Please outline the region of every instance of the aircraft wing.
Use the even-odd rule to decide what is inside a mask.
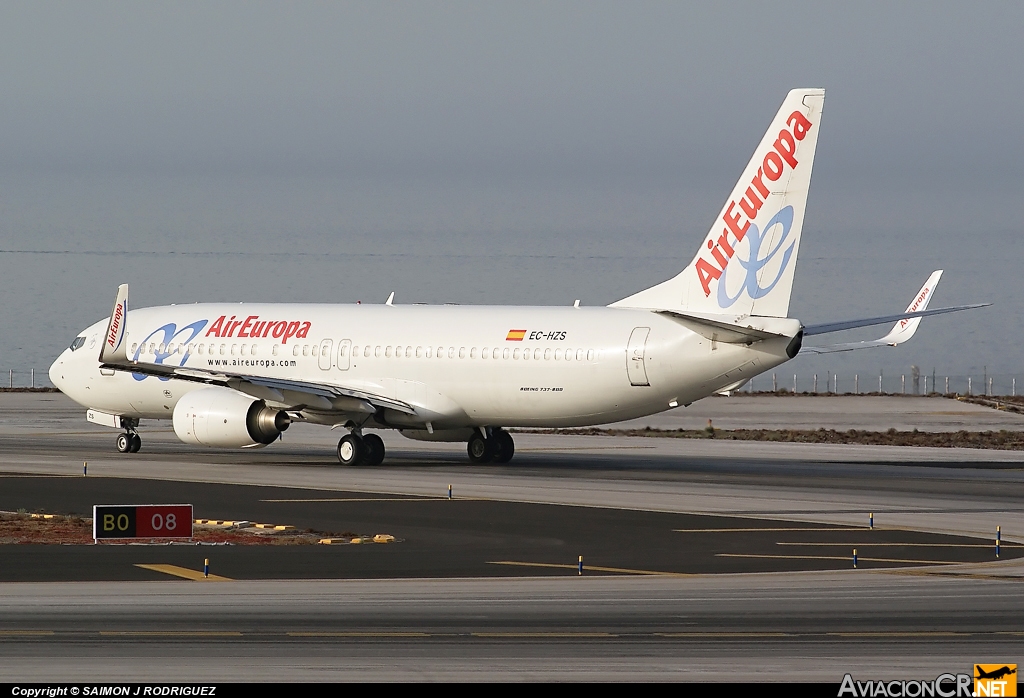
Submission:
[[[822,347],[803,347],[802,352],[818,354],[847,351],[878,346],[896,346],[907,341],[914,336],[923,317],[989,306],[990,302],[927,310],[943,270],[936,270],[930,276],[911,302],[904,313],[893,315],[805,326],[804,337],[887,323],[895,321],[895,326],[884,336],[875,340],[829,345]]]
[[[285,404],[291,403],[325,410],[338,409],[347,412],[374,412],[379,408],[386,408],[409,414],[415,414],[414,408],[407,403],[363,389],[334,384],[259,376],[245,373],[166,365],[128,360],[125,341],[128,297],[128,285],[120,285],[99,358],[100,368],[163,378],[170,378],[231,388],[260,399]],[[348,398],[339,409],[333,402],[339,398]]]

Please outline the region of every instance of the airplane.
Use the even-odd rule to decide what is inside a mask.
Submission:
[[[120,285],[111,314],[82,331],[49,368],[52,384],[87,409],[88,421],[121,430],[116,442],[118,452],[131,453],[141,449],[140,421],[169,419],[182,442],[206,447],[259,448],[272,444],[295,421],[343,429],[336,453],[342,465],[378,465],[385,459],[384,440],[368,430],[394,429],[410,439],[465,442],[470,461],[508,463],[516,450],[509,427],[583,427],[642,417],[731,390],[797,356],[806,337],[896,321],[892,331],[878,341],[804,349],[823,352],[901,344],[913,336],[922,317],[988,305],[984,303],[928,310],[941,270],[932,275],[904,313],[806,327],[788,311],[824,97],[821,89],[796,89],[787,96],[692,261],[676,277],[603,307],[432,306],[395,304],[393,292],[385,304],[200,303],[128,310],[128,284]]]
[[[973,678],[980,679],[992,679],[997,680],[1009,675],[1017,673],[1016,668],[1011,669],[1010,667],[1005,665],[998,669],[988,672],[984,671],[981,667],[983,665],[975,665],[976,676]]]

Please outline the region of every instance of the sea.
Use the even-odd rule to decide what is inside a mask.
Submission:
[[[721,182],[679,193],[675,184],[647,183],[626,194],[616,183],[569,190],[553,181],[504,183],[359,180],[235,173],[230,175],[0,174],[0,381],[20,386],[48,384],[46,369],[82,328],[108,315],[119,283],[130,283],[132,307],[206,301],[381,303],[394,291],[396,303],[572,305],[604,305],[673,276],[689,262],[721,205]],[[788,387],[846,392],[877,390],[880,377],[886,392],[934,389],[964,392],[1006,394],[1024,388],[1024,365],[1021,360],[1024,239],[1020,230],[988,227],[960,231],[879,219],[874,225],[829,218],[827,205],[816,210],[811,199],[799,256],[789,315],[814,323],[902,312],[932,270],[946,270],[931,307],[990,301],[991,307],[927,319],[907,345],[819,356],[803,355],[752,382],[754,390]],[[882,327],[808,339],[808,344],[874,339],[889,330]]]

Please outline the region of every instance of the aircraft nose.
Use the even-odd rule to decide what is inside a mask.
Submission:
[[[65,365],[65,356],[68,350],[65,350],[53,363],[50,367],[48,373],[50,381],[53,385],[63,392],[65,392],[66,381],[63,374]]]

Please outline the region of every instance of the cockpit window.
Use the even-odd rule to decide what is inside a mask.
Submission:
[[[76,337],[69,347],[71,351],[74,351],[81,347],[85,344],[86,339],[83,335],[78,337]]]

